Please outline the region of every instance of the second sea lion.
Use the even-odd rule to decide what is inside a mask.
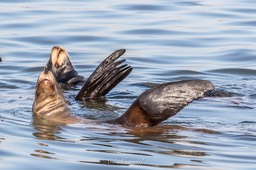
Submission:
[[[57,82],[64,85],[68,85],[70,86],[78,84],[84,81],[84,77],[79,75],[78,74],[78,73],[74,68],[70,60],[70,59],[69,55],[65,49],[59,46],[54,46],[51,51],[49,60],[46,65],[45,68],[45,70],[51,71],[54,76],[55,77]]]
[[[214,90],[214,86],[211,82],[204,80],[191,80],[167,83],[159,85],[142,93],[128,109],[123,115],[116,119],[103,121],[96,121],[84,119],[72,116],[72,115],[62,91],[60,87],[55,79],[54,75],[49,71],[43,71],[38,78],[35,92],[35,96],[32,111],[33,109],[34,116],[41,119],[58,123],[69,124],[81,122],[86,123],[90,122],[103,123],[119,124],[125,127],[147,127],[154,126],[158,124],[172,116],[176,114],[187,105],[196,99],[201,98],[208,92]]]

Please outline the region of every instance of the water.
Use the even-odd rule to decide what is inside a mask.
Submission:
[[[168,168],[181,169],[215,169],[251,170],[256,168],[256,120],[255,116],[256,82],[256,19],[256,1],[249,0],[211,1],[190,0],[158,1],[154,0],[121,2],[115,1],[95,1],[91,2],[73,1],[9,1],[1,0],[0,5],[0,56],[3,60],[0,64],[0,165],[1,169],[57,169],[164,169]],[[230,94],[225,97],[208,97],[194,102],[173,117],[156,127],[143,129],[126,129],[118,126],[98,125],[73,125],[57,127],[52,125],[38,125],[33,120],[31,109],[34,96],[34,89],[37,78],[47,61],[53,45],[61,45],[69,51],[73,63],[80,74],[88,77],[99,63],[108,55],[115,50],[121,48],[126,48],[128,52],[122,57],[127,59],[127,63],[134,67],[133,72],[119,85],[107,95],[107,100],[105,104],[92,104],[84,106],[81,102],[77,102],[73,98],[78,91],[80,87],[64,92],[71,103],[70,107],[74,114],[81,117],[97,119],[118,117],[127,109],[140,93],[149,88],[150,84],[197,78],[210,80],[215,84],[217,89],[226,91]]]

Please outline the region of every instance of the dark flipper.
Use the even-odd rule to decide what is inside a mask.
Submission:
[[[69,86],[75,85],[81,82],[84,82],[84,77],[79,75],[78,74],[76,70],[74,68],[69,58],[69,55],[65,49],[59,46],[54,46],[52,49],[49,60],[45,67],[45,70],[51,71],[55,77],[58,83],[61,84]]]
[[[132,70],[132,67],[125,64],[121,65],[121,64],[126,61],[124,59],[122,60],[116,61],[119,57],[125,53],[125,49],[121,49],[114,52],[103,61],[95,70],[87,80],[79,92],[76,97],[76,99],[84,99],[95,98],[100,97],[105,95],[126,77],[127,77]]]
[[[148,90],[141,94],[128,110],[119,118],[108,123],[118,123],[123,125],[127,127],[131,127],[142,126],[147,127],[156,125],[176,114],[187,105],[196,99],[204,97],[205,93],[214,89],[214,85],[211,82],[203,80],[189,80],[187,81],[182,81],[162,84],[154,88]]]

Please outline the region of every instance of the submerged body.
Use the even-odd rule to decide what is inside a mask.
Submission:
[[[100,121],[102,123],[120,124],[126,127],[145,127],[154,126],[158,124],[172,116],[176,114],[183,108],[191,102],[196,99],[204,97],[205,93],[210,91],[214,89],[214,86],[211,82],[203,80],[188,80],[186,81],[182,81],[163,84],[148,90],[141,94],[122,116],[116,119],[104,121]],[[81,122],[95,122],[100,123],[97,121],[83,119],[72,116],[69,108],[65,98],[60,87],[55,79],[54,75],[49,71],[45,71],[40,74],[38,79],[36,88],[35,97],[33,105],[33,110],[34,116],[40,119],[47,120],[59,123],[68,124],[76,123]]]

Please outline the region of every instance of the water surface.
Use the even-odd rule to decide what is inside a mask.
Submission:
[[[256,120],[255,116],[256,82],[256,19],[256,1],[248,0],[243,1],[235,0],[228,1],[192,0],[156,1],[156,0],[120,2],[114,1],[95,1],[91,2],[73,1],[9,1],[1,0],[0,5],[0,56],[3,60],[0,64],[0,165],[1,169],[51,169],[55,168],[70,169],[162,169],[170,168],[179,169],[215,169],[251,170],[256,168]],[[95,124],[59,126],[38,124],[33,121],[31,108],[34,96],[34,89],[37,78],[48,60],[50,51],[53,45],[61,45],[69,51],[73,63],[79,73],[87,78],[103,59],[115,50],[121,48],[126,48],[128,52],[123,56],[134,69],[132,73],[119,85],[107,95],[107,100],[105,104],[98,103],[85,105],[73,99],[74,95],[78,92],[79,86],[64,93],[71,103],[70,107],[74,114],[81,117],[96,119],[114,118],[119,116],[129,107],[139,94],[148,89],[150,85],[172,81],[200,78],[212,81],[218,90],[225,91],[230,94],[225,97],[208,97],[194,102],[181,111],[175,116],[167,120],[157,127],[142,129],[126,129],[119,126],[99,125]]]

